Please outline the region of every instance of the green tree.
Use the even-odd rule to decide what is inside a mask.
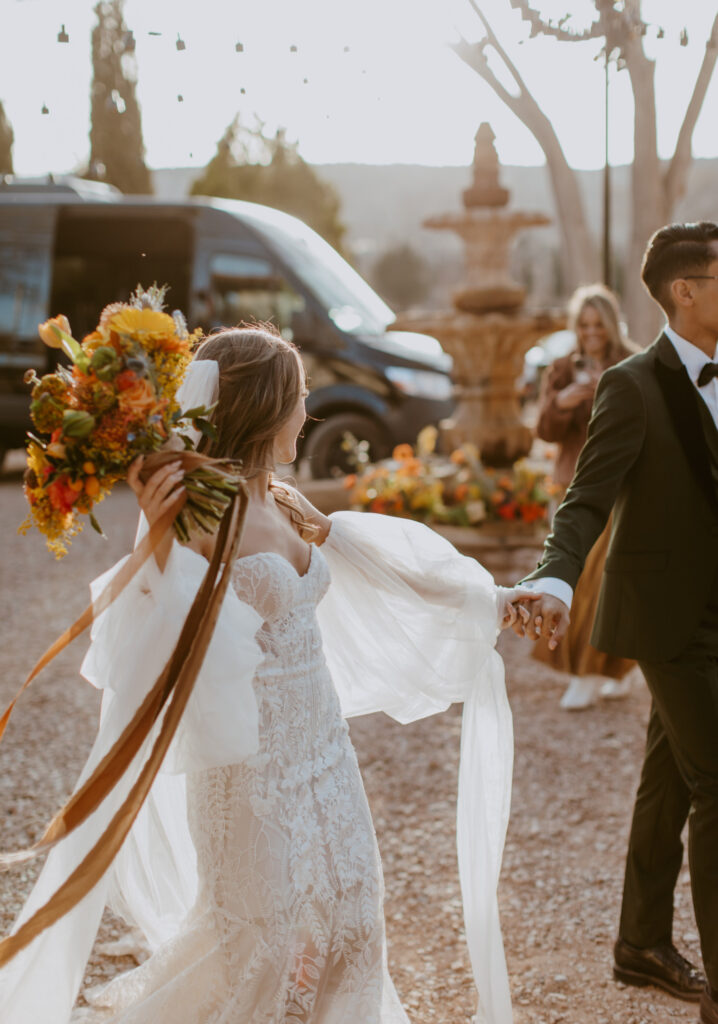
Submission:
[[[396,309],[403,310],[420,302],[425,298],[429,282],[428,267],[423,257],[409,244],[400,244],[386,250],[374,263],[371,274],[373,285],[386,301]]]
[[[342,251],[345,228],[340,218],[340,200],[333,186],[322,180],[313,168],[298,154],[296,145],[288,142],[284,131],[280,129],[274,136],[266,136],[262,125],[252,129],[240,125],[236,116],[218,143],[216,153],[192,188],[192,194],[238,199],[267,205],[298,217],[324,237],[337,250]]]
[[[98,21],[92,32],[93,79],[91,90],[90,161],[86,177],[112,184],[125,193],[146,194],[152,192],[150,173],[145,165],[140,110],[136,97],[136,62],[134,56],[134,43],[123,19],[123,0],[101,0],[95,8]]]
[[[0,100],[0,174],[9,174],[13,173],[12,149],[14,138],[14,133],[5,112],[2,102]]]

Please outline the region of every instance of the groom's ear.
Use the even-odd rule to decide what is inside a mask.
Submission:
[[[669,292],[674,308],[681,308],[685,309],[693,306],[695,299],[695,283],[685,278],[678,278],[670,283]]]

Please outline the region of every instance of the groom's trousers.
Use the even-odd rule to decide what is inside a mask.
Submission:
[[[689,863],[694,907],[705,971],[711,986],[718,990],[718,596],[708,609],[691,643],[671,662],[639,662],[653,698],[643,767],[635,805],[628,850],[620,926],[620,937],[640,948],[648,948],[672,939],[673,895],[683,856],[681,833],[688,818]]]

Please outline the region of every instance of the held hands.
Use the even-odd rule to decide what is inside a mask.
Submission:
[[[533,602],[539,599],[542,595],[533,592],[519,586],[511,588],[496,586],[496,596],[498,615],[498,625],[501,630],[512,626],[516,632],[516,623],[520,624],[522,629],[528,624],[531,617],[530,612],[523,602]],[[525,635],[522,631],[521,635]]]
[[[531,607],[531,611],[526,617],[518,615],[510,625],[518,636],[528,636],[533,639],[543,638],[547,640],[549,649],[554,650],[567,631],[570,620],[569,608],[563,601],[549,594],[532,592],[533,603]]]

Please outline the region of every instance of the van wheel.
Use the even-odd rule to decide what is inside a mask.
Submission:
[[[353,438],[359,442],[366,441],[369,445],[369,456],[372,461],[386,457],[390,451],[390,443],[388,437],[377,422],[366,416],[354,413],[340,413],[329,417],[315,426],[309,435],[301,453],[301,459],[307,459],[312,477],[316,479],[327,478],[353,472],[357,469],[351,450],[346,450],[344,445]]]

